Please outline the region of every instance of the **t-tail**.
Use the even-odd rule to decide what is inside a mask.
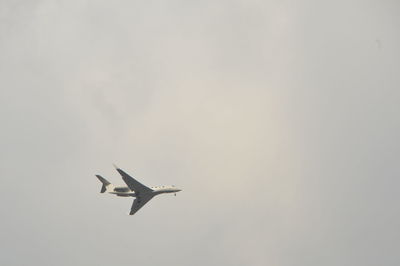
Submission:
[[[96,176],[102,183],[102,185],[100,193],[103,193],[107,191],[111,191],[115,188],[114,187],[111,183],[101,176],[100,175],[96,175]]]

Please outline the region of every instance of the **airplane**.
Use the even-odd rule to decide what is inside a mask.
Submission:
[[[133,215],[148,202],[155,196],[160,194],[167,193],[174,193],[176,197],[177,192],[182,191],[174,186],[168,186],[148,187],[142,184],[129,175],[121,169],[115,166],[116,169],[122,177],[127,186],[115,186],[108,181],[100,175],[95,176],[102,182],[102,186],[100,192],[101,193],[107,192],[115,195],[121,197],[135,197],[129,215]]]

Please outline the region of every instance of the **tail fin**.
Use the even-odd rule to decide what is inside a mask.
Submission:
[[[102,183],[103,184],[101,189],[100,193],[103,193],[109,189],[113,187],[111,183],[101,176],[100,175],[96,175],[96,176]]]

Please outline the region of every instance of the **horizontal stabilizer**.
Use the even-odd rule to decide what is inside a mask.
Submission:
[[[100,175],[96,175],[96,176],[102,183],[103,184],[101,189],[100,193],[103,193],[107,191],[107,187],[111,186],[111,183],[101,176]]]

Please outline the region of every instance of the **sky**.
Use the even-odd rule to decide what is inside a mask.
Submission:
[[[161,0],[137,1],[42,0],[24,1],[0,0],[0,170],[2,189],[0,196],[1,227],[0,236],[0,265],[229,265],[309,266],[400,265],[400,219],[399,195],[400,122],[400,31],[399,2],[394,0],[282,1],[240,0],[201,1]],[[116,185],[123,185],[123,181],[113,167],[114,163],[148,186],[173,184],[184,190],[175,196],[163,195],[155,198],[134,216],[128,216],[132,200],[99,193],[101,185],[94,175],[99,173]]]

